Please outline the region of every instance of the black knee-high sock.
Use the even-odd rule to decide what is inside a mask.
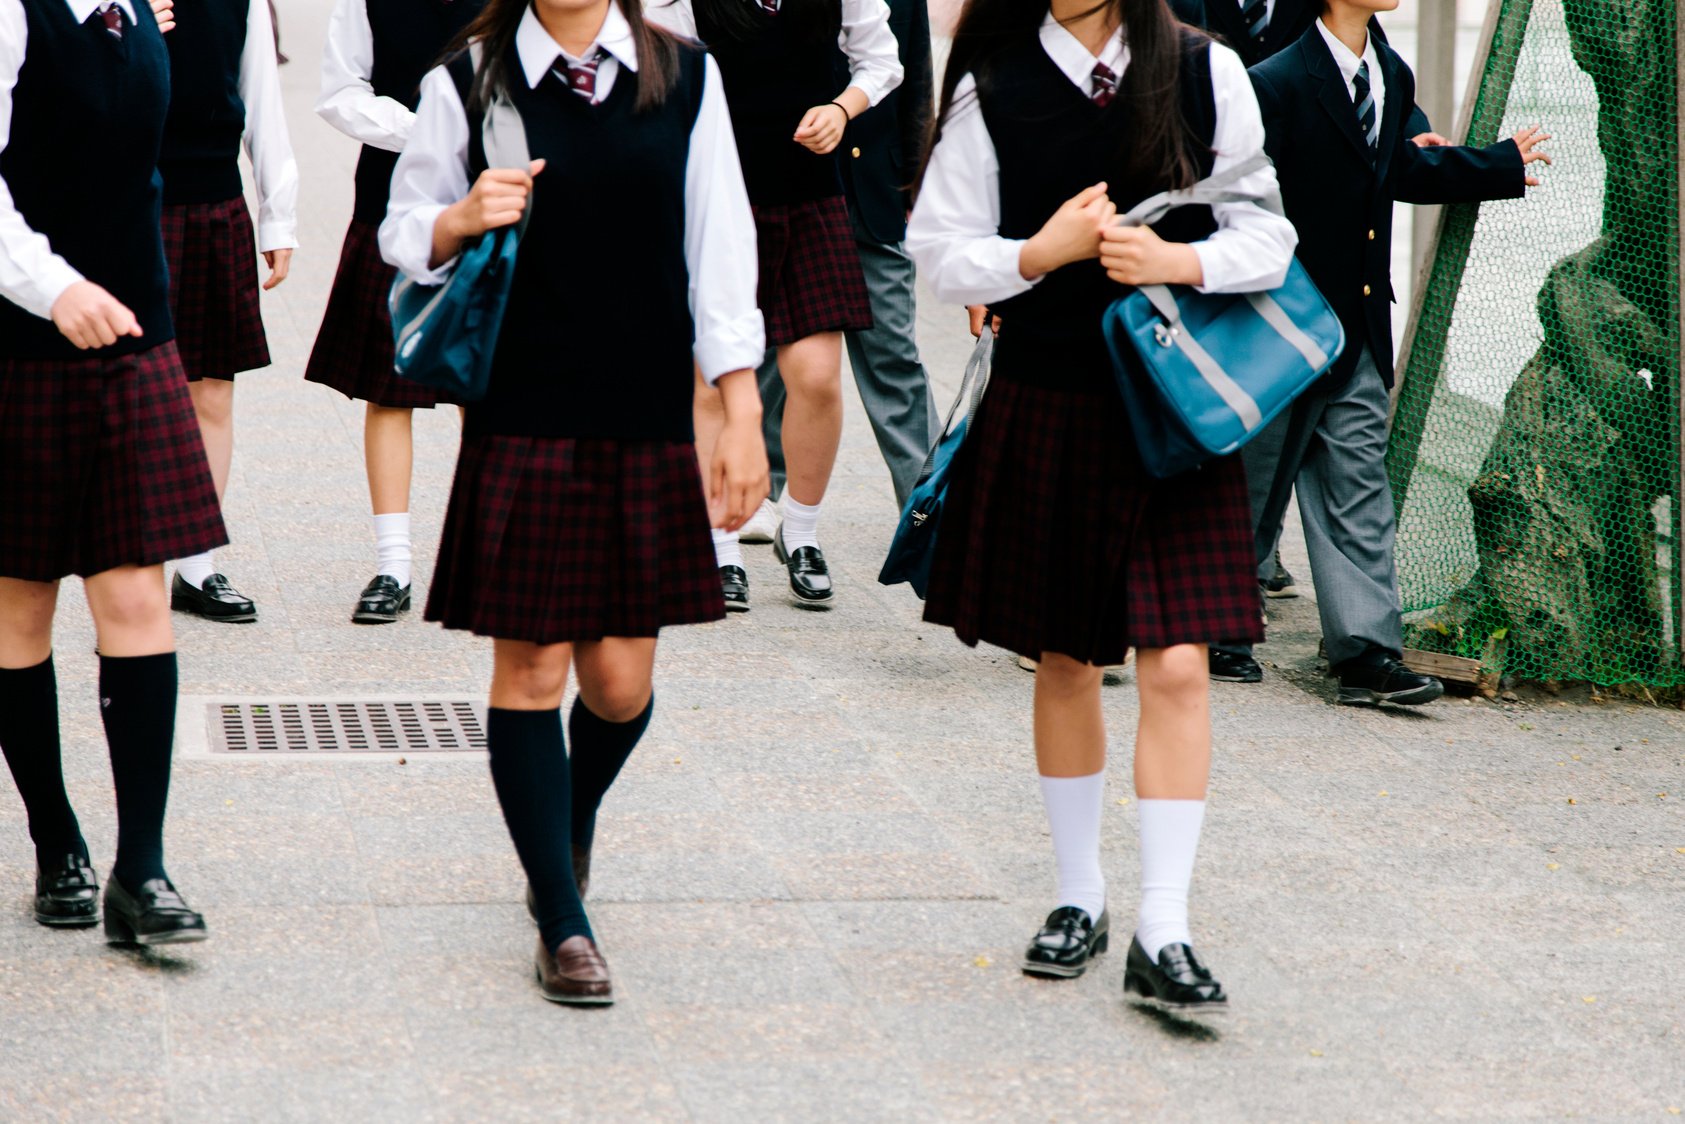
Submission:
[[[533,891],[541,937],[551,952],[572,935],[593,936],[573,875],[570,847],[570,773],[559,710],[527,711],[492,708],[488,710],[487,737],[491,775],[510,834]]]
[[[55,668],[52,657],[32,668],[0,669],[0,746],[27,811],[30,833],[40,861],[51,861],[73,853],[87,857],[87,850],[64,784]]]
[[[572,843],[587,849],[592,845],[597,812],[602,800],[647,729],[653,713],[654,694],[640,715],[625,723],[610,722],[595,714],[577,697],[572,708],[569,721],[570,760],[572,779]]]
[[[117,853],[112,875],[132,892],[150,879],[167,877],[163,862],[163,829],[169,788],[178,690],[177,657],[174,652],[138,657],[100,657],[100,700],[111,760],[118,813]]]

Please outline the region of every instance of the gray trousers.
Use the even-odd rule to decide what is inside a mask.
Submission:
[[[1352,376],[1337,388],[1314,388],[1242,451],[1248,473],[1260,576],[1272,559],[1285,511],[1296,486],[1328,660],[1334,667],[1375,647],[1398,653],[1402,647],[1401,614],[1394,557],[1395,511],[1385,467],[1389,397],[1373,359],[1366,347]],[[1250,647],[1227,647],[1229,651],[1250,652]]]
[[[864,231],[855,216],[854,229],[874,319],[871,330],[846,333],[846,345],[860,395],[892,479],[898,506],[904,506],[929,452],[935,404],[914,337],[915,311],[915,266],[901,244],[875,243]],[[786,477],[781,435],[785,393],[774,350],[770,348],[758,372],[765,436],[772,473],[772,498],[777,499],[784,489]]]

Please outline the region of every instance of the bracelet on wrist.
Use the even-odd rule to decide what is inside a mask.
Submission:
[[[843,111],[845,118],[845,126],[853,120],[852,116],[847,107],[834,99],[827,103],[836,107]]]

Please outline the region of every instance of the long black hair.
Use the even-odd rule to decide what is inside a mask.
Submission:
[[[1179,81],[1186,37],[1200,34],[1177,20],[1166,0],[1101,0],[1083,16],[1109,11],[1115,23],[1124,29],[1130,53],[1114,104],[1128,106],[1130,126],[1121,156],[1129,178],[1162,189],[1192,186],[1200,178],[1194,155],[1205,147],[1180,112]],[[981,92],[993,82],[992,65],[1006,48],[1036,38],[1050,8],[1046,0],[966,0],[959,16],[942,82],[940,103],[918,179],[922,183],[925,166],[953,106],[956,88],[965,74],[972,73]]]
[[[508,87],[504,64],[522,19],[534,0],[488,0],[478,16],[458,35],[446,52],[447,58],[466,48],[473,40],[482,40],[485,62],[470,95],[470,111],[487,105],[494,90]],[[618,5],[628,22],[637,57],[635,110],[639,112],[661,105],[676,83],[678,72],[678,41],[671,34],[644,21],[642,0],[610,0]]]
[[[780,0],[778,20],[794,33],[799,41],[835,41],[842,28],[842,0]],[[719,28],[730,38],[744,40],[751,38],[760,28],[759,0],[691,0],[699,23],[706,22]]]

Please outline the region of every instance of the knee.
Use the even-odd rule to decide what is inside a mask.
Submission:
[[[1040,693],[1064,696],[1077,696],[1099,688],[1103,673],[1102,669],[1057,653],[1044,652],[1039,660],[1037,670],[1037,689]]]
[[[1202,705],[1209,694],[1209,660],[1205,646],[1188,644],[1143,654],[1140,660],[1137,678],[1139,692],[1144,697],[1150,697],[1175,705]]]
[[[580,684],[581,696],[589,710],[604,721],[617,724],[629,722],[639,717],[651,701],[651,685],[646,677],[631,675],[610,675],[605,681]]]
[[[202,425],[225,426],[233,420],[233,383],[224,380],[206,379],[191,385],[193,403]]]
[[[129,633],[147,632],[167,626],[169,622],[167,599],[161,583],[131,581],[114,585],[101,591],[97,605],[97,623],[102,630],[117,630]]]
[[[507,691],[527,709],[543,709],[558,705],[565,688],[568,666],[565,652],[550,648],[533,648],[524,652],[502,656],[499,661],[498,676]]]

